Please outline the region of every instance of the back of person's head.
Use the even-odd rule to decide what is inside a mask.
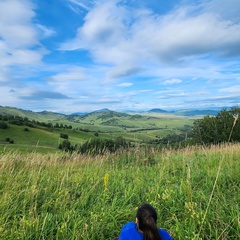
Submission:
[[[159,232],[157,226],[157,213],[154,207],[153,207],[149,204],[143,204],[138,208],[137,212],[136,217],[138,220],[138,224],[139,230],[141,230],[143,232],[144,238],[142,239],[147,240],[161,240],[161,235],[160,237]]]

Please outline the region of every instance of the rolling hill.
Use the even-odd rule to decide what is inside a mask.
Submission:
[[[120,136],[131,142],[135,142],[144,144],[151,140],[162,138],[169,134],[180,134],[186,127],[184,126],[192,126],[193,120],[187,117],[177,117],[174,115],[162,115],[158,113],[152,116],[153,113],[144,115],[138,114],[130,114],[117,112],[109,110],[97,111],[89,113],[83,116],[79,115],[67,115],[49,112],[47,111],[39,112],[35,112],[14,108],[4,107],[0,107],[0,115],[5,117],[11,115],[13,119],[4,121],[8,124],[8,129],[0,129],[0,146],[2,149],[7,146],[8,148],[31,149],[36,149],[36,146],[40,147],[44,147],[48,150],[56,151],[58,144],[64,140],[59,137],[61,133],[67,134],[72,144],[80,144],[88,140],[97,136],[107,139],[115,139]],[[5,141],[6,137],[14,140],[14,144],[10,144]]]

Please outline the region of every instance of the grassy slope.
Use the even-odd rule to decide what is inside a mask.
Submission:
[[[109,111],[97,113],[95,112],[87,115],[83,117],[79,116],[69,116],[51,113],[49,112],[35,113],[30,111],[26,111],[13,108],[4,108],[0,107],[0,113],[3,113],[3,109],[7,113],[33,119],[44,122],[51,122],[54,126],[56,123],[73,126],[73,130],[55,129],[51,131],[49,129],[40,127],[34,128],[29,128],[30,132],[24,132],[23,129],[27,126],[18,126],[9,124],[9,129],[0,129],[0,149],[7,146],[10,149],[15,149],[20,148],[32,150],[36,150],[43,151],[45,147],[46,152],[56,150],[60,140],[58,135],[62,132],[68,134],[70,142],[74,145],[81,143],[89,139],[94,137],[94,132],[99,132],[100,137],[113,139],[119,136],[123,137],[130,141],[139,142],[151,140],[156,138],[156,136],[163,137],[172,133],[180,133],[180,129],[185,125],[192,125],[193,121],[189,118],[164,115],[164,117],[149,116],[133,115]],[[15,143],[10,145],[5,143],[5,139],[7,136],[13,139]],[[76,130],[75,129],[80,129],[89,130],[90,132]]]
[[[3,114],[7,114],[15,116],[26,117],[32,120],[43,122],[54,120],[60,120],[65,118],[65,115],[51,112],[44,111],[42,112],[35,112],[21,109],[10,107],[4,107],[0,106],[0,114],[5,115]]]
[[[68,129],[55,129],[51,131],[46,128],[33,128],[27,127],[30,131],[23,131],[27,126],[19,126],[8,124],[8,129],[0,129],[0,150],[5,148],[10,149],[19,149],[25,151],[31,151],[33,150],[41,152],[56,152],[59,143],[64,140],[60,138],[60,133],[65,133],[69,135],[69,139],[72,144],[80,144],[90,138],[90,134],[80,131],[76,131]],[[5,141],[6,137],[14,140],[14,144],[10,144]],[[94,135],[91,133],[92,137]]]
[[[0,239],[71,239],[106,240],[118,236],[122,225],[128,221],[134,221],[136,209],[139,204],[146,202],[153,204],[157,208],[159,215],[158,225],[172,232],[175,240],[186,239],[240,239],[239,210],[240,197],[239,193],[240,153],[240,144],[205,149],[188,149],[177,151],[153,152],[143,152],[139,149],[117,155],[98,156],[94,159],[86,156],[72,156],[57,154],[47,156],[34,153],[23,155],[19,153],[1,152],[0,158]],[[144,161],[149,157],[156,159],[154,165],[148,164]]]

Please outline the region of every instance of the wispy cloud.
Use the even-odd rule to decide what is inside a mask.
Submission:
[[[47,91],[35,91],[37,92],[33,92],[31,95],[27,96],[25,96],[19,97],[22,99],[29,100],[33,100],[37,101],[47,99],[70,99],[70,98],[63,94],[55,92]]]
[[[240,93],[240,85],[235,85],[233,86],[219,89],[219,92],[234,93]],[[240,99],[240,96],[239,97]]]
[[[122,87],[129,87],[133,85],[134,84],[130,83],[125,82],[127,83],[122,83],[117,85],[117,86]]]
[[[171,80],[167,80],[162,83],[163,85],[167,85],[178,84],[182,82],[182,80],[178,79],[169,79]]]
[[[82,1],[78,0],[68,0],[70,4],[71,4],[84,9],[89,11],[90,9],[89,3],[90,5],[91,3],[91,1],[87,1],[81,0]],[[84,2],[86,3],[83,3]]]
[[[109,70],[108,76],[114,77],[114,68],[120,69],[116,75],[121,77],[121,68],[122,68],[122,75],[126,76],[126,71],[123,66],[127,63],[132,65],[140,69],[148,62],[169,63],[181,64],[188,60],[189,57],[200,58],[207,56],[211,56],[212,58],[223,57],[240,56],[240,24],[237,22],[232,22],[209,10],[203,9],[196,14],[196,7],[181,7],[163,16],[158,16],[154,13],[143,11],[140,9],[135,10],[123,4],[118,4],[114,1],[104,1],[92,8],[85,17],[85,23],[78,29],[78,33],[74,39],[68,41],[61,45],[62,50],[86,49],[90,51],[93,57],[96,62],[113,64],[113,68]]]
[[[36,25],[39,29],[41,31],[41,35],[43,38],[48,37],[50,37],[56,34],[55,30],[51,29],[52,28],[48,28],[45,26],[40,24],[36,24]]]
[[[238,102],[237,96],[240,90],[238,83],[240,68],[239,64],[240,54],[240,0],[178,1],[168,1],[160,8],[153,7],[159,1],[111,0],[62,0],[55,3],[54,8],[48,8],[52,4],[46,0],[37,1],[33,0],[0,0],[0,78],[1,104],[20,106],[31,106],[40,108],[59,109],[64,106],[75,111],[79,107],[85,110],[94,109],[96,104],[103,107],[123,109],[128,108],[177,107],[199,105],[229,104]],[[165,12],[164,5],[169,6]]]

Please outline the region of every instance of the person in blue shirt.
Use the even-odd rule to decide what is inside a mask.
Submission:
[[[154,207],[149,204],[145,203],[140,206],[139,207],[137,211],[136,218],[136,223],[132,222],[129,222],[123,226],[119,237],[118,240],[173,240],[173,239],[169,233],[165,230],[157,227],[157,213]]]

